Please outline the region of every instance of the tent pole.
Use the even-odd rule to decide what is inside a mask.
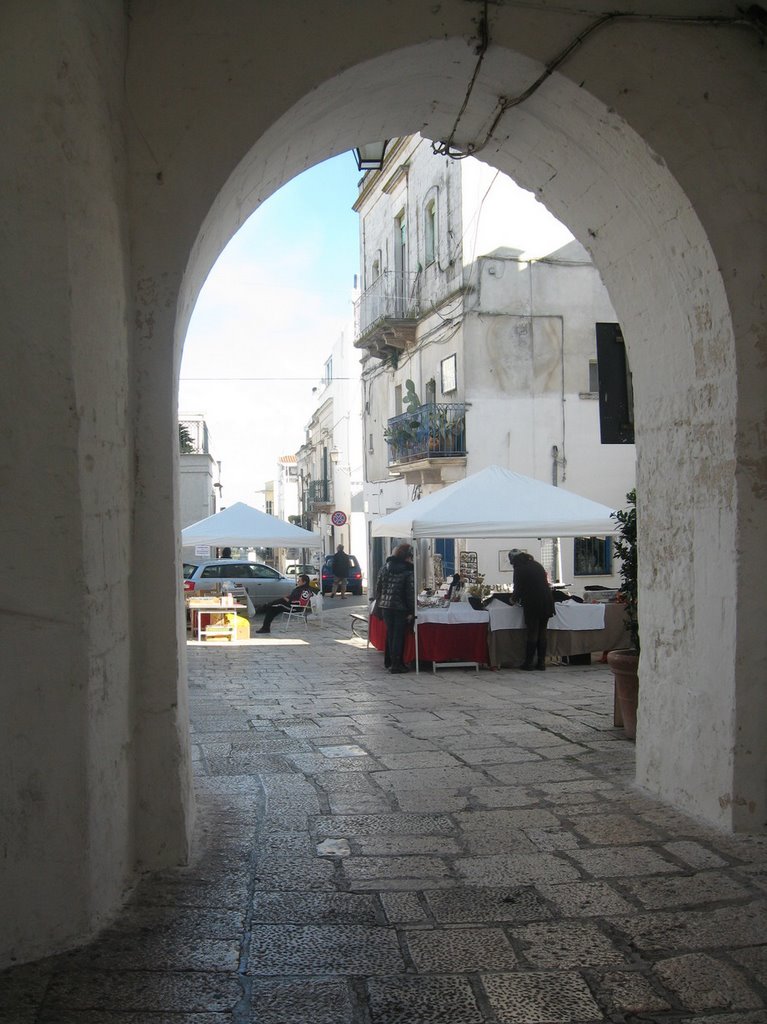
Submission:
[[[416,674],[420,674],[419,648],[418,633],[418,620],[417,616],[418,608],[417,604],[418,588],[418,571],[417,573],[418,554],[417,541],[413,539],[414,556],[413,560],[414,574],[414,618],[413,622],[415,646]]]

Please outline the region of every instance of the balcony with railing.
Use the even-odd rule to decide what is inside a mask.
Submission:
[[[420,315],[420,297],[418,293],[418,274],[386,271],[363,293],[355,304],[355,347],[367,350],[371,356],[383,359],[400,352],[415,341],[416,326]]]
[[[306,505],[309,510],[321,510],[332,505],[333,501],[333,494],[332,481],[328,479],[312,480],[307,483],[305,495],[306,499]]]
[[[384,434],[388,447],[388,466],[406,474],[408,469],[420,470],[438,465],[446,460],[457,460],[463,464],[467,453],[465,423],[466,404],[462,403],[436,404],[432,403],[390,419]]]
[[[179,450],[182,455],[189,455],[210,454],[210,439],[207,425],[203,419],[199,418],[178,420]]]

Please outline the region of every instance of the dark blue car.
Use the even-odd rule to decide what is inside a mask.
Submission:
[[[355,556],[349,555],[351,567],[347,581],[347,592],[359,596],[362,594],[362,573],[358,562]],[[333,555],[328,555],[324,560],[321,571],[321,585],[323,594],[329,593],[332,590],[334,579],[332,568]]]

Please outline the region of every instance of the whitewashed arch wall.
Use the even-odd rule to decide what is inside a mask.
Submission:
[[[0,620],[4,655],[1,766],[5,854],[0,896],[5,927],[0,962],[48,953],[86,936],[113,912],[136,870],[183,860],[192,821],[182,633],[177,610],[176,389],[181,343],[195,297],[211,264],[244,218],[284,182],[315,162],[362,142],[416,130],[436,139],[450,134],[476,64],[476,19],[483,5],[451,0],[435,5],[294,1],[287,19],[284,6],[229,0],[225,16],[206,0],[134,0],[126,17],[121,3],[62,0],[46,7],[9,0],[0,15],[3,145],[0,149],[4,355],[13,390],[0,408],[7,443],[2,468],[17,497],[4,516],[10,573]],[[644,641],[637,779],[658,795],[726,828],[763,829],[766,816],[763,683],[767,670],[764,629],[767,346],[764,331],[764,56],[753,28],[631,21],[601,29],[525,103],[507,112],[481,156],[535,191],[593,253],[624,325],[637,387]],[[529,3],[489,5],[491,43],[455,138],[462,143],[482,138],[499,96],[516,95],[588,22],[592,0],[579,0],[576,13]],[[24,572],[34,557],[47,565],[56,586],[41,590]],[[698,14],[735,15],[739,6],[729,0],[700,0]],[[648,7],[689,14],[689,3],[669,0]]]

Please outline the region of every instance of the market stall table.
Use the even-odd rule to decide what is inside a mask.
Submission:
[[[191,631],[198,641],[202,641],[203,635],[209,624],[212,625],[214,618],[219,619],[228,614],[237,615],[238,610],[247,610],[247,605],[223,598],[212,597],[204,599],[191,599],[186,602],[191,618]],[[236,642],[237,632],[235,627],[232,638]]]
[[[621,604],[581,604],[577,602],[557,602],[555,616],[549,620],[547,632],[547,654],[553,657],[569,657],[630,647],[631,641],[625,619],[625,607]],[[496,599],[487,604],[490,617],[488,646],[491,666],[497,668],[504,666],[517,667],[524,662],[526,635],[522,608]]]
[[[488,664],[488,625],[490,617],[487,611],[478,611],[464,603],[454,603],[445,608],[418,608],[418,625],[419,661],[432,662],[433,672],[439,667],[479,666]],[[369,630],[370,643],[379,651],[385,650],[386,628],[382,619],[371,616]],[[414,632],[408,632],[406,639],[404,657],[405,663],[413,663],[416,657]]]

